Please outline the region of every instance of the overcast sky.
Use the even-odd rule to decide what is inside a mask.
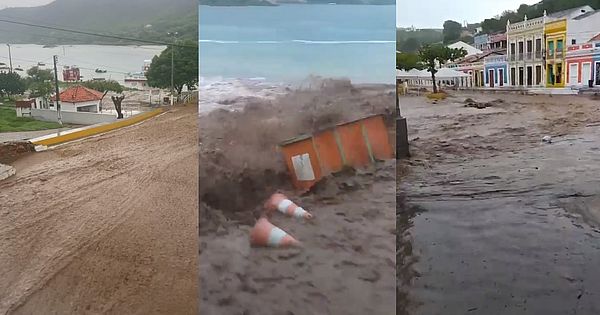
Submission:
[[[414,26],[417,28],[442,28],[444,20],[453,20],[461,23],[465,20],[470,23],[482,22],[485,18],[489,18],[501,13],[506,10],[515,10],[522,4],[533,5],[541,0],[436,0],[421,1],[413,0],[396,0],[397,20],[397,26],[406,27]]]
[[[51,2],[55,0],[0,0],[0,9],[2,9],[8,7],[25,7],[38,6],[50,3]]]

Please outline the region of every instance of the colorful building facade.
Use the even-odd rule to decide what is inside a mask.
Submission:
[[[544,33],[546,41],[545,45],[546,75],[546,87],[553,88],[562,88],[565,86],[566,76],[565,60],[567,32],[567,19],[562,19],[560,20],[552,21],[546,23]]]
[[[484,59],[484,69],[485,87],[492,88],[500,88],[509,85],[508,76],[508,59],[506,55],[490,55]]]
[[[546,14],[542,17],[530,20],[525,17],[524,21],[512,24],[508,21],[506,29],[507,33],[509,73],[509,84],[512,86],[527,87],[539,87],[544,86],[544,66],[543,55],[544,27],[546,20]]]
[[[566,58],[567,78],[566,84],[571,87],[589,87],[600,86],[600,41],[596,41],[577,45],[572,45],[567,48]]]

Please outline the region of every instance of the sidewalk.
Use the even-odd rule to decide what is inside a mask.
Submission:
[[[35,131],[13,132],[8,132],[0,133],[0,143],[4,142],[13,141],[27,140],[55,133],[62,131],[70,130],[70,128],[64,128],[60,129],[51,129]]]

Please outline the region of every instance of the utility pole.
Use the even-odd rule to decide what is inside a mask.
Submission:
[[[61,127],[63,126],[61,114],[60,101],[59,89],[58,76],[57,68],[58,56],[54,54],[54,70],[55,88],[56,106],[58,121]]]
[[[171,90],[170,105],[173,106],[174,102],[174,51],[175,47],[174,45],[176,42],[176,37],[178,34],[178,32],[173,32],[175,33],[170,33],[168,34],[173,36],[173,43],[171,46]]]
[[[14,72],[13,71],[12,61],[11,48],[10,44],[6,44],[8,47],[9,57],[10,73]]]

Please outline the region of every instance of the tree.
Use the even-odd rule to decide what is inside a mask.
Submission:
[[[53,73],[51,70],[40,69],[37,65],[27,70],[28,78],[27,76],[26,82],[27,88],[30,92],[30,97],[43,97],[47,96],[51,94],[53,89],[52,87]]]
[[[398,52],[396,55],[396,68],[402,70],[421,69],[424,67],[423,66],[420,59],[418,54],[414,53],[408,53]]]
[[[421,61],[424,65],[427,71],[431,73],[433,84],[433,92],[436,93],[438,92],[437,84],[435,76],[438,67],[442,67],[449,61],[454,61],[462,58],[467,55],[467,51],[462,48],[453,49],[448,47],[441,44],[434,44],[423,46],[419,51],[419,57]]]
[[[444,22],[443,27],[443,40],[445,44],[451,43],[459,40],[461,36],[462,30],[462,25],[456,21],[448,20]]]
[[[400,50],[403,52],[413,53],[418,51],[420,44],[418,39],[414,37],[410,37],[405,41],[401,44]]]
[[[17,73],[13,72],[11,73],[0,73],[0,96],[5,97],[3,96],[9,95],[23,94],[26,89],[26,83]]]
[[[100,102],[100,111],[102,108],[102,101],[108,92],[122,93],[124,89],[117,81],[111,80],[105,80],[101,81],[86,81],[81,84],[88,88],[96,90],[104,93]],[[124,117],[122,113],[122,108],[121,103],[126,96],[122,95],[117,97],[111,97],[114,106],[117,113],[117,119],[121,119]]]
[[[174,88],[180,95],[184,85],[190,89],[194,89],[198,82],[198,46],[194,42],[188,41],[178,43],[180,46],[170,46],[163,51],[159,56],[155,56],[146,75],[148,82],[148,86],[166,89],[171,87],[171,53],[173,49],[174,71]]]

